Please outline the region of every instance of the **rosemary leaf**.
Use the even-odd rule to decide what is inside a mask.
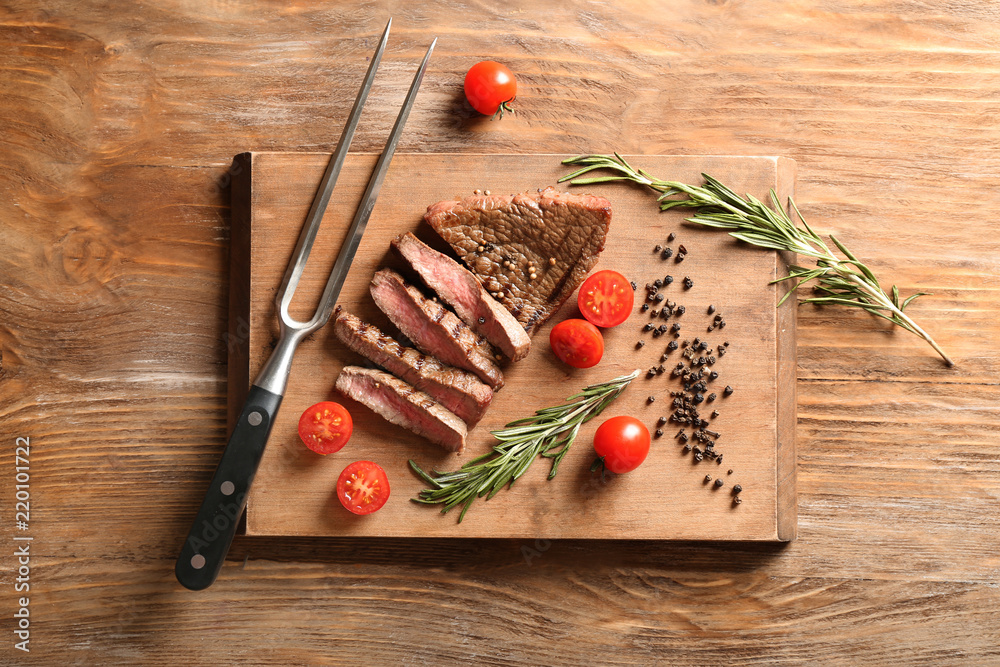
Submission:
[[[569,450],[583,424],[597,416],[618,397],[640,372],[636,370],[631,374],[588,387],[568,398],[564,404],[536,411],[535,415],[510,422],[504,429],[493,431],[492,435],[499,441],[490,452],[467,463],[458,470],[448,473],[426,473],[412,459],[408,462],[414,472],[431,487],[421,490],[414,501],[425,504],[441,504],[443,514],[458,506],[464,506],[458,518],[459,524],[476,498],[484,497],[488,500],[505,487],[509,488],[539,456],[551,459],[550,480],[556,475],[559,463]]]
[[[794,287],[778,302],[779,306],[804,283],[815,280],[813,289],[819,296],[801,299],[800,303],[857,307],[884,319],[926,340],[950,367],[955,364],[930,336],[905,313],[904,309],[914,299],[927,293],[919,292],[908,297],[900,304],[898,288],[893,284],[890,294],[886,293],[872,271],[831,234],[829,238],[846,259],[836,256],[817,233],[807,223],[793,200],[789,197],[789,204],[803,227],[798,226],[785,211],[773,189],[769,192],[770,206],[750,195],[742,197],[708,174],[703,174],[704,186],[694,186],[674,181],[659,180],[643,170],[635,169],[616,153],[612,155],[585,155],[564,160],[563,164],[583,167],[559,179],[577,185],[626,180],[645,186],[659,193],[657,200],[662,211],[678,208],[696,209],[688,221],[699,225],[727,230],[736,239],[758,246],[813,257],[818,268],[790,267],[788,275],[775,281],[795,280]],[[594,176],[584,179],[578,177],[596,170],[613,171],[615,176]]]

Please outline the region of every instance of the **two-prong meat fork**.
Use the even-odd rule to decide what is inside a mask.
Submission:
[[[380,40],[339,141],[331,158],[298,239],[276,297],[280,328],[279,342],[251,386],[239,417],[176,563],[175,572],[180,583],[191,590],[201,590],[211,585],[219,573],[234,536],[285,390],[295,349],[304,338],[328,322],[366,227],[387,170],[420,85],[436,41],[432,42],[413,80],[384,150],[378,161],[328,280],[316,311],[308,322],[295,321],[289,314],[289,307],[303,271],[352,139],[388,39],[391,23],[390,19]]]

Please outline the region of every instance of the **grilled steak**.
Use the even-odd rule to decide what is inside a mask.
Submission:
[[[429,247],[408,231],[393,240],[392,245],[419,275],[426,284],[474,331],[482,335],[513,361],[517,361],[527,356],[530,346],[530,340],[524,329],[506,308],[490,296],[471,272],[449,257]]]
[[[533,334],[569,297],[597,262],[598,254],[603,250],[611,216],[610,202],[602,197],[561,193],[552,187],[538,193],[509,196],[485,195],[440,202],[429,207],[424,218],[451,246],[492,295],[510,311],[529,334]]]
[[[345,311],[339,307],[333,329],[337,338],[351,349],[418,389],[428,394],[472,427],[480,420],[492,399],[493,391],[473,374],[445,364],[412,348],[404,346],[372,325]]]
[[[467,427],[457,416],[442,406],[425,393],[383,371],[352,366],[345,366],[336,380],[337,390],[368,407],[392,423],[401,426],[438,444],[450,451],[460,452],[464,449]]]
[[[377,305],[399,329],[408,338],[424,353],[438,358],[448,364],[471,371],[495,390],[503,386],[503,377],[490,352],[483,352],[484,345],[466,325],[440,303],[427,299],[418,289],[409,284],[397,273],[387,268],[377,272],[370,283],[370,291]]]

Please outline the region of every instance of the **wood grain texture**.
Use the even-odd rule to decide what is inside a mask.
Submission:
[[[547,344],[552,325],[578,315],[575,291],[566,305],[534,335],[534,352],[521,362],[504,364],[505,384],[480,424],[469,433],[465,454],[453,456],[333,391],[333,384],[342,366],[367,362],[339,342],[328,326],[300,345],[284,400],[247,507],[248,535],[499,537],[620,539],[789,540],[795,536],[794,413],[795,308],[775,308],[787,287],[747,277],[785,275],[786,257],[754,250],[712,230],[684,228],[682,212],[661,213],[647,192],[622,183],[590,188],[612,201],[612,223],[596,268],[618,270],[639,285],[632,317],[606,334],[602,363],[588,370],[571,369],[554,359]],[[249,334],[231,354],[229,366],[245,365],[247,379],[257,376],[276,340],[275,294],[329,157],[325,154],[252,153],[234,184],[234,209],[249,216],[233,216],[233,295],[249,294],[230,315],[230,333],[249,322]],[[389,247],[389,240],[409,230],[440,246],[445,244],[421,219],[428,205],[479,189],[499,193],[528,192],[556,183],[566,169],[557,155],[399,155],[395,158],[337,304],[386,331],[396,331],[370,298],[369,283],[374,272],[387,266],[412,274]],[[555,479],[546,480],[548,464],[540,460],[518,482],[483,506],[478,501],[461,524],[431,508],[409,502],[426,485],[407,466],[414,459],[426,469],[451,470],[489,451],[496,442],[489,432],[537,409],[557,405],[586,386],[638,370],[642,373],[601,418],[584,426]],[[711,356],[726,342],[728,353],[709,368],[720,373],[708,391],[719,397],[699,406],[715,431],[723,465],[707,458],[698,466],[675,437],[679,424],[666,423],[640,473],[604,481],[590,473],[593,433],[602,419],[619,414],[636,415],[655,434],[658,416],[672,413],[670,391],[681,390],[681,382],[667,373],[650,378],[645,371],[661,363],[672,369],[682,349],[660,361],[673,334],[656,338],[641,329],[652,320],[655,325],[681,325],[678,341],[707,340]],[[300,322],[310,319],[378,156],[354,155],[345,164],[290,311]],[[648,168],[691,181],[707,171],[741,191],[764,197],[773,188],[787,201],[794,183],[794,163],[784,158],[645,156]],[[393,489],[387,510],[358,521],[341,510],[332,490],[344,465],[359,458],[375,461],[385,469]],[[299,414],[320,399],[345,402],[355,421],[350,444],[341,454],[321,457],[307,450],[296,435]],[[646,285],[670,273],[677,279],[661,293],[687,310],[667,323],[639,311]],[[687,261],[664,260],[652,249],[676,232],[672,246],[688,250]],[[240,412],[249,381],[230,393],[230,415]],[[726,318],[727,327],[708,333],[710,303]],[[732,489],[737,482],[744,489],[739,507],[733,503]],[[721,490],[704,483],[705,474],[726,482]],[[722,394],[729,383],[739,388],[731,397]],[[681,286],[685,276],[694,280],[691,290]]]
[[[998,142],[1000,10],[992,3],[905,0],[569,2],[544,7],[525,1],[324,4],[168,0],[154,4],[8,0],[0,6],[0,352],[0,469],[12,470],[14,437],[32,438],[32,655],[0,647],[4,664],[340,664],[375,658],[403,664],[624,663],[720,664],[981,665],[1000,662],[997,526],[1000,493],[999,242],[991,224],[1000,205]],[[788,545],[501,540],[240,538],[217,586],[197,595],[181,590],[171,577],[172,562],[225,440],[230,159],[244,150],[331,152],[380,28],[391,13],[395,31],[353,146],[359,152],[379,151],[419,58],[434,34],[441,38],[399,150],[406,152],[510,153],[619,151],[639,154],[785,155],[798,162],[797,202],[816,229],[835,233],[903,292],[933,291],[911,310],[959,364],[946,369],[921,341],[858,312],[800,307],[797,346],[799,537]],[[507,62],[519,75],[518,114],[493,123],[474,114],[461,98],[462,75],[483,57]],[[14,562],[0,557],[4,633],[12,629]],[[0,474],[1,507],[13,505],[13,476]],[[0,533],[9,545],[11,515],[5,511]]]

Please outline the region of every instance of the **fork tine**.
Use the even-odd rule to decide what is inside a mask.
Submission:
[[[429,47],[420,66],[415,75],[385,147],[376,164],[375,168],[329,277],[319,304],[319,308],[308,324],[309,328],[323,326],[329,319],[355,255],[373,209],[385,176],[425,73],[428,63],[437,41],[436,37]]]
[[[329,162],[301,231],[297,242],[276,295],[279,316],[286,325],[294,322],[288,312],[288,308],[306,264],[323,217],[352,140],[387,42],[392,22],[390,17],[381,37],[335,150]]]

